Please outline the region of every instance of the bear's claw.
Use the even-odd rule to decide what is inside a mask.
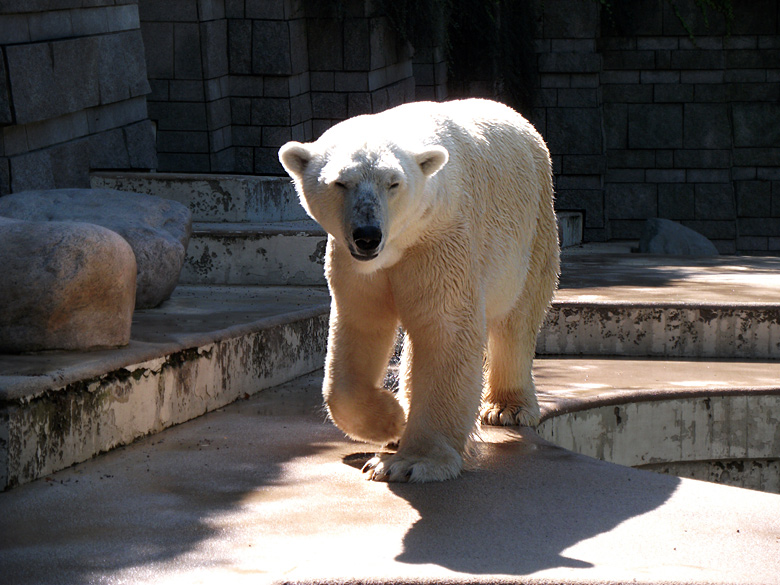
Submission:
[[[540,416],[538,405],[534,408],[518,405],[511,405],[489,404],[483,406],[480,412],[480,420],[482,424],[497,426],[512,426],[516,425],[523,426],[535,427],[539,424]]]
[[[458,455],[454,452],[443,457],[425,456],[409,457],[393,453],[381,453],[366,462],[362,470],[366,478],[371,481],[396,482],[421,482],[442,481],[456,477],[460,474],[462,467],[462,458]]]

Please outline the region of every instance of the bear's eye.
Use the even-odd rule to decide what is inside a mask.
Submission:
[[[400,185],[400,183],[398,182],[394,182],[389,185],[389,189],[392,190],[397,189]]]
[[[337,187],[341,189],[345,189],[346,191],[347,187],[346,184],[340,181],[337,181],[333,184]]]

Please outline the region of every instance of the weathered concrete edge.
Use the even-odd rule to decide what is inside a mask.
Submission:
[[[718,388],[706,387],[688,387],[680,389],[613,389],[606,393],[593,396],[584,395],[575,397],[570,396],[558,397],[552,394],[539,393],[538,397],[541,411],[540,425],[548,420],[556,417],[603,407],[616,406],[635,403],[708,398],[707,397],[780,395],[780,380],[776,386]]]
[[[98,359],[86,361],[74,366],[56,370],[46,375],[36,376],[0,376],[0,407],[5,403],[18,403],[31,401],[48,392],[65,388],[71,384],[100,377],[122,369],[132,370],[136,365],[206,345],[253,334],[263,330],[284,326],[295,321],[310,319],[329,314],[329,304],[322,304],[317,306],[266,317],[247,323],[243,323],[212,332],[180,334],[176,342],[160,343],[151,343],[134,340],[126,347],[108,351]]]
[[[193,224],[193,235],[201,237],[218,237],[251,238],[259,239],[276,235],[295,236],[308,236],[326,238],[328,234],[315,221],[306,222],[299,220],[286,222],[254,222],[232,223],[198,222]]]
[[[264,389],[283,383],[321,367],[324,359],[328,314],[311,310],[308,317],[282,323],[171,352],[159,357],[106,371],[95,377],[80,379],[39,394],[33,399],[6,405],[0,412],[0,491],[44,476],[146,435],[189,420]]]
[[[574,308],[587,308],[597,310],[601,310],[614,308],[623,309],[629,308],[634,309],[696,309],[704,311],[761,311],[774,314],[780,323],[780,307],[776,304],[748,301],[743,301],[731,303],[725,302],[681,301],[677,300],[663,301],[622,300],[616,299],[594,300],[565,299],[555,298],[551,304],[551,309]]]
[[[693,304],[671,307],[665,304],[637,305],[626,304],[618,306],[612,303],[561,303],[557,301],[552,304],[537,339],[537,354],[542,355],[608,355],[687,358],[694,357],[721,358],[780,359],[780,312],[776,306],[763,306],[755,307]]]

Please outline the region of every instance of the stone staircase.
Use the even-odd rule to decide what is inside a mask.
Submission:
[[[95,175],[92,186],[140,192],[180,201],[193,211],[194,228],[180,282],[171,299],[156,308],[134,312],[130,345],[119,349],[88,352],[55,352],[32,355],[0,355],[0,490],[39,478],[144,436],[191,419],[321,367],[324,358],[329,302],[323,276],[324,233],[305,216],[287,179],[232,176],[145,174],[119,175]]]
[[[316,286],[325,284],[323,269],[326,233],[306,215],[289,180],[284,178],[229,175],[196,175],[155,173],[99,174],[92,177],[92,185],[121,190],[152,194],[188,205],[193,212],[193,232],[180,280],[181,284],[280,285]]]

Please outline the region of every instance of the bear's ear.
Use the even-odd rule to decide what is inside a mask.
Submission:
[[[279,153],[279,159],[282,165],[289,175],[294,178],[298,178],[302,176],[306,167],[313,157],[313,153],[307,146],[299,142],[291,141],[280,148]]]
[[[447,163],[449,156],[448,151],[444,148],[440,146],[435,146],[428,150],[417,154],[415,158],[423,173],[427,177],[431,177],[443,167]]]

